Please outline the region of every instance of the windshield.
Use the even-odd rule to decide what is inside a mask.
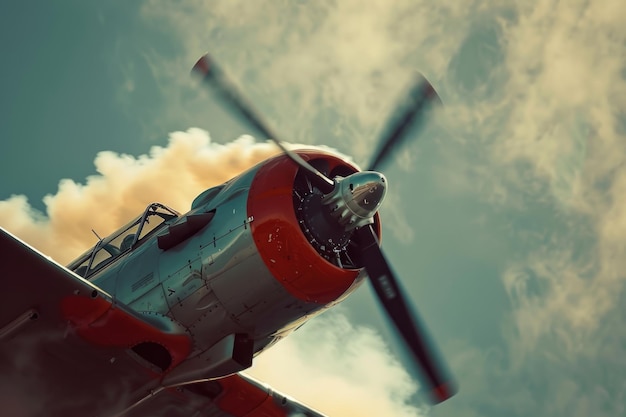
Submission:
[[[88,277],[112,262],[123,254],[130,251],[140,245],[145,239],[153,234],[159,229],[168,221],[180,215],[174,210],[158,203],[153,203],[147,207],[143,214],[133,220],[107,237],[101,240],[92,248],[70,264],[68,268],[82,277]]]

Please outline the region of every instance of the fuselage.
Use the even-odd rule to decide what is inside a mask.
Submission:
[[[305,183],[298,185],[298,166],[283,154],[261,163],[222,185],[206,190],[194,200],[191,211],[179,217],[172,216],[144,239],[135,237],[133,247],[122,251],[103,268],[87,278],[114,298],[160,328],[187,332],[192,339],[193,349],[189,357],[201,354],[229,335],[244,334],[253,340],[253,353],[257,354],[313,317],[343,299],[363,282],[364,274],[360,268],[341,260],[341,256],[349,258],[349,254],[338,254],[335,260],[316,245],[302,217],[307,193],[316,191]],[[332,154],[316,150],[298,152],[302,157],[326,170],[329,175],[346,175],[359,170],[355,166]],[[81,262],[73,262],[75,271]]]

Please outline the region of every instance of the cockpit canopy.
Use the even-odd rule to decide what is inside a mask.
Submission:
[[[151,203],[142,214],[112,234],[102,239],[92,248],[68,265],[68,269],[83,277],[87,278],[111,263],[122,255],[138,246],[172,219],[179,217],[179,213],[172,209],[159,203]]]

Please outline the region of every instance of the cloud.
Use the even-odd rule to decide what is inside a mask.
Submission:
[[[562,229],[557,228],[542,235],[548,242],[531,251],[521,265],[514,265],[504,274],[504,283],[512,297],[520,331],[526,342],[535,339],[534,333],[561,332],[564,340],[582,330],[587,337],[600,326],[604,317],[616,307],[616,301],[624,283],[626,229],[622,226],[626,220],[626,200],[624,192],[626,150],[623,146],[626,140],[624,107],[626,94],[626,80],[623,72],[626,67],[626,30],[616,17],[626,15],[626,5],[618,1],[564,3],[543,1],[519,7],[515,18],[502,22],[502,39],[505,44],[505,65],[508,75],[499,97],[508,102],[500,136],[490,148],[492,159],[504,176],[509,192],[518,192],[558,212]],[[520,273],[520,269],[529,270],[541,289],[534,293],[527,292],[528,273]]]
[[[508,344],[502,353],[505,362],[495,367],[487,363],[486,377],[500,381],[513,378],[531,388],[523,405],[509,406],[520,415],[618,415],[623,413],[624,384],[613,384],[615,360],[624,355],[624,339],[619,330],[623,325],[623,300],[626,261],[626,195],[624,191],[626,159],[625,103],[626,31],[617,16],[626,16],[626,6],[622,2],[608,1],[594,3],[537,1],[515,8],[512,16],[501,16],[497,46],[502,52],[501,82],[472,109],[465,109],[468,119],[476,122],[476,133],[485,132],[480,145],[488,154],[480,161],[490,169],[467,167],[470,177],[488,186],[483,189],[489,200],[510,214],[520,250],[504,270],[502,281],[511,303],[511,312],[503,321],[503,331]],[[504,408],[516,387],[511,386],[511,393],[500,396],[499,405]],[[496,384],[490,383],[486,392],[497,392]],[[485,401],[470,408],[478,409],[490,403]]]
[[[312,321],[256,359],[250,374],[262,380],[271,381],[272,387],[330,416],[352,415],[407,416],[425,416],[428,408],[410,403],[416,387],[404,368],[391,352],[379,334],[371,328],[351,325],[343,313],[333,310]]]
[[[98,174],[87,178],[84,184],[67,179],[61,180],[57,192],[44,198],[46,214],[38,212],[31,207],[24,196],[18,195],[0,202],[0,225],[62,263],[68,262],[95,243],[91,229],[95,230],[102,236],[109,234],[141,213],[150,202],[158,201],[182,212],[187,211],[194,197],[204,190],[227,180],[268,157],[278,153],[278,148],[270,143],[256,143],[252,137],[245,136],[225,145],[213,143],[207,132],[197,129],[190,129],[186,132],[171,133],[168,147],[153,146],[149,154],[136,157],[107,151],[99,153],[94,162]]]
[[[383,0],[370,1],[367,8],[356,0],[309,2],[219,2],[209,5],[200,1],[189,1],[183,7],[158,0],[149,0],[142,7],[143,23],[164,26],[181,41],[174,59],[165,59],[156,52],[150,58],[152,75],[172,104],[162,112],[166,117],[193,122],[207,97],[197,92],[196,84],[184,77],[195,60],[207,50],[216,57],[250,97],[291,141],[322,143],[340,141],[337,146],[361,162],[370,156],[376,131],[380,129],[417,69],[435,80],[445,69],[456,46],[462,39],[468,26],[463,11],[471,6],[447,0],[442,6],[427,2],[397,1],[393,7]]]

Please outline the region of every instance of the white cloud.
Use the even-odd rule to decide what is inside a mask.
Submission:
[[[250,374],[262,380],[270,381],[273,388],[291,396],[330,416],[355,415],[398,416],[424,416],[428,409],[411,404],[411,398],[417,388],[403,367],[393,355],[379,334],[370,328],[352,325],[343,314],[332,311],[312,321],[297,332],[257,358]]]
[[[191,128],[188,132],[173,132],[167,147],[152,147],[150,154],[137,157],[109,152],[100,152],[94,161],[98,174],[87,178],[84,184],[67,179],[61,180],[56,194],[47,196],[43,199],[47,209],[45,215],[34,210],[23,196],[14,196],[0,203],[0,225],[62,263],[66,263],[96,242],[91,230],[96,230],[101,236],[105,236],[141,213],[150,202],[158,201],[182,212],[187,211],[193,198],[207,188],[219,184],[279,151],[272,143],[255,143],[253,138],[244,136],[226,145],[212,143],[206,131]]]

